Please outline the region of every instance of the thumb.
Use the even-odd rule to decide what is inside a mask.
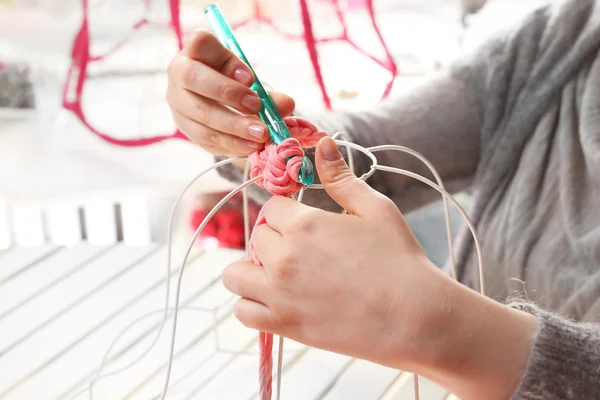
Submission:
[[[351,214],[362,215],[367,213],[373,210],[373,204],[379,194],[371,188],[363,181],[357,178],[350,170],[333,139],[329,137],[324,137],[318,142],[315,159],[316,167],[320,179],[326,191],[332,199]]]

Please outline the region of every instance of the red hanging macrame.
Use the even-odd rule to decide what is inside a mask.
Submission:
[[[371,24],[384,51],[385,57],[381,59],[365,51],[349,38],[346,21],[339,0],[329,0],[335,9],[336,16],[342,28],[341,34],[333,37],[316,38],[313,31],[313,24],[307,0],[299,0],[303,27],[303,35],[295,35],[283,32],[274,24],[272,19],[263,13],[259,0],[254,0],[253,14],[245,20],[233,25],[234,30],[253,21],[257,21],[268,25],[276,32],[288,39],[299,40],[304,40],[309,54],[315,77],[321,91],[323,103],[329,111],[332,107],[319,62],[318,44],[339,41],[345,42],[383,68],[390,72],[391,77],[383,93],[382,98],[387,97],[391,90],[397,74],[397,68],[392,56],[382,36],[375,18],[373,0],[364,0]],[[82,0],[83,12],[83,19],[82,24],[75,38],[72,51],[72,60],[63,93],[63,106],[74,113],[79,120],[94,134],[103,140],[115,145],[130,147],[144,146],[160,142],[169,139],[186,139],[185,135],[179,131],[154,136],[135,139],[119,139],[107,133],[101,132],[89,123],[82,109],[82,96],[87,78],[88,67],[91,63],[102,60],[127,43],[129,37],[124,38],[105,54],[99,55],[90,55],[89,6],[89,0]],[[180,20],[180,7],[179,0],[168,0],[170,13],[169,26],[176,36],[178,48],[182,49],[182,30]],[[133,32],[145,26],[158,25],[144,18],[142,18],[131,27]],[[150,5],[150,0],[143,0],[148,11]]]

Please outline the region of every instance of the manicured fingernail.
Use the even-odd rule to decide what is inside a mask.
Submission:
[[[237,81],[245,85],[250,85],[252,81],[252,77],[251,73],[244,69],[239,69],[234,72],[233,78]]]
[[[246,94],[248,95],[244,95],[241,101],[241,104],[248,109],[252,111],[259,111],[262,106],[261,100],[256,95]]]
[[[259,124],[253,124],[248,127],[248,131],[251,136],[257,139],[261,140],[265,137],[266,130],[264,126]]]
[[[334,140],[329,137],[325,137],[327,138],[322,139],[320,143],[320,149],[326,161],[336,161],[342,158],[342,156],[338,149],[336,144],[335,144]]]

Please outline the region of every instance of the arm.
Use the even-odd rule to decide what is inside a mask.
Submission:
[[[351,141],[366,147],[385,144],[395,144],[405,146],[418,151],[433,163],[450,191],[455,192],[468,187],[476,167],[479,153],[479,133],[481,118],[477,102],[464,83],[450,72],[445,72],[413,92],[398,98],[388,99],[369,111],[311,115],[305,116],[330,134],[342,132],[349,136]],[[439,198],[437,193],[411,179],[378,171],[368,182],[371,186],[394,200],[403,211],[409,211]],[[396,152],[387,151],[376,154],[380,164],[407,169],[434,179],[421,162],[411,156]],[[323,191],[308,191],[305,197],[307,204],[331,211],[334,204]],[[231,181],[241,181],[243,171],[237,166],[226,166],[218,172]],[[358,176],[367,171],[371,163],[365,156],[355,153],[355,171]],[[256,188],[251,190],[254,198],[263,203],[269,196],[267,192]]]

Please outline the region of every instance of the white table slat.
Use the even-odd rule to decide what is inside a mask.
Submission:
[[[54,398],[65,390],[64,374],[61,382],[61,371],[71,370],[70,378],[74,379],[84,373],[82,368],[89,357],[89,351],[98,346],[90,340],[99,332],[109,326],[114,315],[139,292],[130,290],[135,281],[145,286],[145,276],[156,277],[159,273],[154,273],[147,267],[152,266],[151,261],[156,259],[157,253],[153,255],[125,271],[114,283],[103,287],[92,296],[79,303],[29,339],[22,348],[38,348],[38,355],[35,364],[39,366],[36,370],[30,371],[19,379],[17,386],[11,388],[8,398],[39,398],[42,392],[45,398]],[[42,347],[43,342],[55,344],[52,348],[46,349]],[[124,318],[132,318],[131,314]]]
[[[0,201],[0,249],[6,249],[12,245],[12,238],[10,224],[8,216],[8,207],[5,201]]]
[[[46,220],[49,242],[61,245],[71,245],[82,242],[82,237],[81,222],[78,207],[69,203],[64,204],[57,204],[49,206],[46,210]]]
[[[423,400],[445,400],[449,393],[444,389],[428,380],[422,377],[419,377],[419,388],[420,398]],[[390,399],[395,400],[399,400],[414,399],[414,380],[412,374],[399,389]]]
[[[153,351],[136,367],[110,379],[103,383],[101,397],[108,398],[144,399],[151,398],[162,390],[166,369],[166,352],[170,344],[170,324],[168,329],[164,332]],[[212,313],[196,312],[182,312],[178,325],[177,338],[175,353],[175,361],[172,372],[172,383],[186,372],[180,363],[180,359],[187,354],[192,354],[196,360],[207,357],[216,351],[215,339],[213,334],[214,322]],[[188,304],[192,306],[201,307],[206,301],[207,297],[218,295],[212,289]],[[248,339],[241,335],[240,340],[247,344]],[[225,289],[221,289],[225,298],[229,296]]]
[[[113,203],[108,201],[97,201],[84,205],[85,215],[85,228],[87,235],[87,239],[91,244],[100,245],[109,245],[117,242],[117,232],[115,207]]]
[[[143,197],[132,197],[123,200],[120,204],[121,206],[121,216],[123,235],[123,243],[130,245],[146,245],[152,242],[151,233],[150,220],[151,220],[147,204],[147,200]]]
[[[214,376],[232,362],[238,353],[247,349],[256,342],[257,333],[242,326],[232,314],[223,320],[219,326],[229,334],[229,338],[220,337],[220,344],[227,344],[227,351],[217,351],[214,336],[209,335],[198,342],[191,348],[176,357],[168,395],[176,398],[183,398],[186,393],[191,393],[200,385],[206,384]],[[142,400],[154,398],[161,393],[164,380],[164,368],[161,368],[160,373],[153,375],[125,399],[131,399]]]
[[[63,249],[40,261],[10,281],[4,284],[0,284],[0,322],[7,312],[15,312],[17,307],[25,302],[43,294],[45,290],[47,290],[74,271],[80,268],[94,257],[107,250],[107,248],[84,244],[80,244],[67,249]]]
[[[117,246],[114,250],[95,260],[79,273],[74,274],[38,298],[24,306],[18,313],[9,316],[0,321],[0,332],[5,332],[6,340],[2,339],[3,348],[0,354],[0,375],[4,378],[0,383],[0,396],[14,384],[17,384],[31,372],[33,366],[40,366],[52,358],[80,334],[85,321],[96,322],[100,321],[107,304],[116,301],[129,292],[128,288],[107,284],[121,274],[136,270],[135,263],[149,255],[155,247],[142,248]]]
[[[331,390],[324,396],[323,400],[344,400],[353,398],[356,399],[380,399],[386,392],[394,380],[400,375],[400,371],[385,367],[363,360],[354,360],[350,366],[337,381]]]
[[[43,245],[46,241],[42,209],[39,207],[31,205],[14,205],[11,210],[12,218],[12,225],[14,236],[14,242],[20,246],[34,246]]]
[[[116,245],[108,247],[80,244],[64,248],[49,246],[10,249],[0,255],[0,400],[43,399],[68,400],[88,384],[110,343],[123,328],[146,313],[160,311],[164,303],[166,252],[165,247]],[[232,309],[235,298],[223,286],[219,278],[225,265],[242,257],[241,251],[222,250],[192,257],[184,274],[180,303],[181,307],[198,307],[204,311],[182,310],[179,315],[176,348],[168,398],[183,400],[201,399],[222,400],[256,400],[258,393],[258,355],[257,332],[245,327],[233,316]],[[413,399],[413,376],[365,361],[307,347],[286,338],[284,353],[283,400],[368,400],[372,399],[399,400]],[[95,399],[149,400],[158,398],[164,382],[172,319],[169,319],[156,345],[143,360],[132,368],[98,382],[94,391]],[[162,313],[158,312],[129,331],[113,349],[104,373],[120,368],[141,354],[154,338]],[[458,400],[434,384],[420,377],[421,400]],[[171,290],[175,287],[179,263],[174,261],[171,279]],[[77,400],[89,398],[85,392]]]
[[[6,282],[14,277],[29,267],[34,263],[42,258],[50,256],[53,252],[57,251],[58,247],[54,245],[43,245],[45,246],[25,247],[18,247],[9,249],[4,253],[0,255],[0,282]]]
[[[89,377],[96,369],[109,345],[119,332],[132,321],[145,314],[162,308],[164,299],[164,268],[157,268],[151,267],[160,271],[161,280],[159,285],[153,285],[152,289],[134,302],[129,304],[126,311],[122,313],[116,318],[98,329],[80,345],[70,353],[69,358],[61,361],[60,365],[56,362],[52,367],[53,374],[60,374],[60,370],[78,365],[82,373],[77,376],[73,376],[68,386],[64,383],[63,391],[69,392],[59,398],[69,398],[83,387],[80,382],[75,389],[72,385],[82,381],[85,386],[89,381]],[[181,304],[186,306],[197,298],[201,297],[200,303],[207,303],[207,299],[221,303],[231,295],[221,286],[223,293],[219,296],[211,290],[219,280],[220,275],[225,265],[220,262],[210,262],[211,257],[200,257],[186,267],[182,288]],[[139,374],[139,367],[143,371],[152,371],[152,357],[165,363],[166,347],[165,342],[168,338],[169,328],[163,332],[157,348],[134,368],[100,382],[97,390],[117,391],[105,397],[103,392],[99,398],[120,398],[140,382],[128,380],[129,374]],[[154,331],[148,332],[148,328],[157,324],[161,314],[157,314],[155,319],[150,319],[151,323],[134,328],[115,348],[110,359],[116,354],[125,353],[123,360],[118,361],[116,366],[110,366],[104,371],[111,371],[122,365],[128,364],[127,359],[133,360],[132,354],[140,354],[150,343],[154,336]],[[131,341],[139,336],[141,332],[146,332],[145,339],[134,346],[130,345]],[[198,335],[198,323],[193,319],[189,319],[196,324],[186,331]],[[178,330],[178,347],[184,340],[181,335],[186,332],[185,325],[182,332]],[[139,283],[129,282],[132,288],[137,288],[140,293],[144,287]],[[164,267],[164,256],[158,259],[163,261],[160,267]],[[205,318],[212,324],[212,316]],[[240,253],[236,252],[235,259],[239,258]],[[115,380],[122,383],[118,385],[114,384]],[[129,355],[123,350],[130,349]],[[175,284],[174,275],[171,282]]]
[[[212,308],[210,303],[223,304],[231,295],[221,284],[219,278],[223,269],[227,263],[240,258],[238,254],[227,259],[221,257],[216,260],[209,261],[212,257],[200,257],[196,262],[192,263],[186,271],[182,285],[182,294],[181,303],[184,306]],[[148,377],[159,373],[161,382],[164,377],[163,369],[166,365],[166,352],[170,344],[172,320],[170,318],[156,345],[139,365],[116,376],[107,379],[98,386],[98,392],[102,398],[123,398],[129,393],[128,398],[138,391],[139,384],[149,379]],[[211,334],[214,325],[213,312],[188,312],[184,311],[179,314],[175,353],[184,351],[203,336],[209,337],[209,342],[214,345],[215,341]],[[161,318],[158,314],[154,320],[156,322]],[[138,354],[142,351],[130,349]],[[153,338],[155,333],[153,332],[148,336]],[[174,372],[180,367],[175,365]],[[143,346],[135,346],[145,348],[149,343]],[[153,311],[152,307],[145,311]],[[126,362],[118,362],[123,366]]]
[[[297,400],[322,399],[335,383],[336,379],[350,366],[352,359],[349,357],[336,354],[322,350],[310,348],[307,352],[301,359],[288,370],[284,372],[283,380],[284,384],[282,395],[286,400]]]
[[[249,350],[243,353],[237,355],[231,360],[208,381],[201,381],[197,384],[195,389],[190,392],[180,396],[181,399],[189,400],[196,399],[213,399],[217,400],[234,399],[247,400],[254,399],[258,393],[258,365],[259,361],[258,342],[255,340]],[[286,369],[298,361],[307,350],[306,346],[287,340],[285,340],[286,348],[283,362],[284,374]],[[274,349],[278,349],[278,343],[276,338],[274,345]],[[277,357],[275,353],[274,358],[274,362],[276,362]],[[191,379],[196,379],[194,375]],[[276,368],[274,364],[274,373]],[[254,336],[257,337],[256,331]],[[275,393],[275,385],[273,389]],[[285,374],[283,378],[285,380]]]

